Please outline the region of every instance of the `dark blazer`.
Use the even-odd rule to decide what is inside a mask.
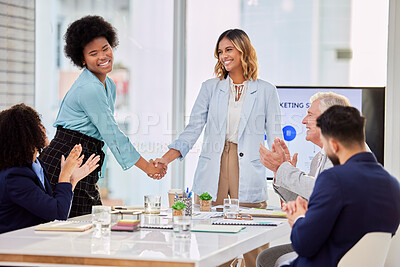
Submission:
[[[291,236],[292,246],[299,256],[290,266],[313,266],[336,267],[343,255],[367,233],[372,232],[389,232],[394,234],[399,226],[400,218],[400,183],[382,167],[371,153],[363,152],[353,156],[342,165],[336,166],[321,173],[317,178],[313,192],[310,198],[308,209],[304,218],[299,218],[293,226]]]
[[[54,193],[53,192],[47,177],[47,172],[42,161],[38,159],[44,171],[45,180],[45,189],[33,170],[32,166],[20,167],[13,167],[0,171],[0,233],[2,233],[35,225],[57,219],[63,220],[67,219],[73,194],[71,183],[61,183],[57,184]]]

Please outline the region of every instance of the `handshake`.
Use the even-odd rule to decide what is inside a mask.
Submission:
[[[150,159],[149,162],[148,166],[149,166],[147,171],[145,171],[149,177],[153,178],[154,179],[159,180],[165,176],[167,170],[167,166],[169,162],[166,159],[162,158],[158,158],[156,159]]]
[[[161,158],[158,158],[154,160],[150,159],[148,163],[146,160],[146,169],[141,169],[150,177],[157,180],[163,178],[166,173],[168,164],[177,158],[181,155],[180,151],[174,149],[170,149],[169,151],[164,154]]]

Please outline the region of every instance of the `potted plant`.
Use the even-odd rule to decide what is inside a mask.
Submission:
[[[185,209],[186,205],[183,203],[179,201],[177,201],[177,203],[176,201],[172,207],[173,211],[173,216],[183,216],[183,210]]]
[[[211,201],[212,197],[208,194],[210,193],[205,192],[199,196],[200,202],[200,210],[203,211],[210,211],[211,209]]]

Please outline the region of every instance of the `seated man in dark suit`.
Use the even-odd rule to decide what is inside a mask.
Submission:
[[[23,104],[19,104],[0,112],[0,233],[6,232],[35,225],[57,219],[67,220],[75,185],[83,178],[98,167],[99,156],[92,155],[82,167],[83,156],[80,156],[82,149],[81,145],[76,145],[71,151],[66,160],[61,159],[62,165],[57,186],[53,192],[47,177],[47,172],[42,161],[37,156],[38,152],[44,148],[48,142],[44,128],[41,123],[39,114],[31,108]]]
[[[317,120],[317,125],[321,130],[321,138],[326,154],[335,166],[323,172],[319,175],[308,203],[299,197],[295,202],[288,202],[287,209],[289,222],[292,227],[291,238],[293,248],[298,256],[293,259],[283,262],[278,266],[336,266],[345,253],[361,239],[368,232],[388,232],[394,234],[399,226],[400,218],[400,183],[380,165],[372,153],[367,152],[365,145],[365,137],[364,132],[365,118],[361,116],[358,110],[352,107],[334,106],[323,113]]]

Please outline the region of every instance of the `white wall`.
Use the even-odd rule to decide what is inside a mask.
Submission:
[[[56,113],[58,109],[58,82],[58,75],[56,63],[56,20],[55,15],[57,14],[55,1],[49,0],[36,0],[36,10],[35,23],[36,23],[35,44],[35,108],[42,116],[42,122],[46,128],[49,140],[51,140],[55,132],[55,128],[51,125],[55,122]]]
[[[214,77],[214,67],[216,63],[214,56],[214,50],[218,38],[225,30],[235,28],[240,28],[241,22],[241,0],[221,0],[217,1],[211,0],[203,0],[201,1],[188,1],[187,10],[187,67],[186,108],[187,124],[191,110],[200,89],[202,83],[206,80]],[[193,148],[187,155],[185,159],[185,187],[191,188],[193,181],[195,171],[200,153],[202,141],[202,135]]]
[[[349,84],[356,86],[360,85],[377,86],[383,86],[386,84],[387,50],[387,35],[388,37],[387,21],[382,19],[383,14],[387,14],[388,10],[388,0],[380,0],[379,4],[374,0],[352,0],[351,41],[351,47],[353,51],[353,57],[350,63],[350,80]]]
[[[395,0],[389,0],[389,22],[388,45],[388,52],[387,79],[386,102],[386,108],[385,115],[386,113],[385,126],[385,168],[400,181],[400,122],[400,104],[399,106],[400,98],[400,18],[400,3]]]
[[[167,0],[130,0],[130,16],[127,22],[128,34],[120,39],[120,47],[124,52],[124,63],[130,71],[129,110],[124,114],[115,114],[119,121],[129,123],[129,130],[125,132],[140,154],[146,159],[161,157],[166,150],[166,146],[171,142],[172,131],[171,127],[172,111],[172,55],[173,33],[173,0]],[[112,198],[124,199],[127,205],[137,205],[143,203],[143,195],[150,194],[161,194],[163,204],[167,203],[167,192],[170,188],[171,178],[169,173],[160,181],[151,179],[143,172],[135,166],[126,171],[122,170],[111,153],[109,153],[108,171],[113,173],[113,177],[107,181]],[[120,53],[118,49],[114,54]]]

